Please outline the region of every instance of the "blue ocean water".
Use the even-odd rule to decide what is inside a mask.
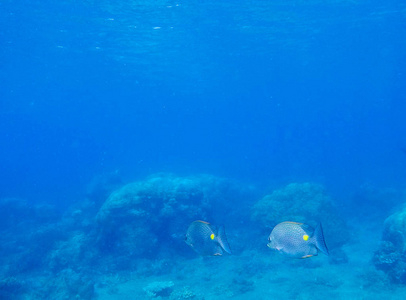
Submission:
[[[145,182],[147,177],[161,172],[182,178],[203,174],[238,182],[252,192],[250,199],[219,204],[220,212],[210,207],[206,216],[222,221],[220,216],[253,207],[262,197],[291,183],[313,182],[324,186],[344,220],[348,225],[362,223],[370,211],[383,213],[370,227],[376,228],[379,242],[384,219],[404,201],[406,170],[406,3],[402,1],[298,1],[256,1],[148,1],[144,0],[102,1],[49,1],[4,0],[0,6],[0,199],[23,199],[28,207],[45,204],[56,208],[55,217],[33,223],[39,226],[55,222],[61,226],[69,222],[66,214],[80,208],[89,224],[77,229],[87,237],[97,236],[96,215],[109,194],[129,182]],[[1,271],[3,278],[29,277],[32,272],[49,272],[49,255],[39,266],[29,266],[17,272]],[[13,236],[14,224],[23,224],[29,216],[19,214],[18,205],[5,204],[7,213],[18,216],[4,225],[5,237]],[[52,241],[61,239],[50,234],[44,246],[50,253],[59,247]],[[88,211],[81,206],[85,199],[96,202]],[[242,226],[235,220],[243,216],[236,214],[227,225]],[[85,273],[96,283],[100,281],[95,274]],[[70,269],[63,265],[52,270],[60,272]],[[103,291],[88,296],[103,299]],[[149,259],[144,252],[138,259]],[[240,222],[251,223],[250,216]],[[239,232],[231,230],[234,240]],[[245,253],[240,244],[237,252]]]

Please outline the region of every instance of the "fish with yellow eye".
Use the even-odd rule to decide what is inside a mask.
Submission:
[[[199,254],[203,256],[217,256],[222,255],[225,253],[231,254],[231,250],[226,237],[223,225],[218,227],[206,222],[198,220],[191,223],[186,233],[185,242],[195,250]]]
[[[325,242],[322,227],[320,222],[314,230],[309,226],[302,223],[292,222],[282,222],[275,226],[269,237],[267,246],[289,257],[296,258],[306,258],[318,255],[319,251],[327,255],[329,255],[328,249]]]

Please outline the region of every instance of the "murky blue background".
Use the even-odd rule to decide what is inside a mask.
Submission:
[[[1,1],[0,9],[0,197],[14,196],[68,205],[83,195],[86,184],[98,173],[118,171],[125,178],[141,178],[158,170],[182,174],[206,173],[239,179],[261,185],[307,180],[320,182],[336,193],[349,193],[361,184],[370,183],[379,186],[397,186],[405,182],[406,170],[406,73],[406,48],[405,3],[401,1],[92,1],[21,1]]]

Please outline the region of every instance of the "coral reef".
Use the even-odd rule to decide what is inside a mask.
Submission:
[[[53,272],[58,272],[67,268],[71,268],[76,271],[82,269],[89,264],[94,261],[97,254],[92,244],[92,240],[87,236],[83,233],[74,233],[69,239],[62,241],[58,242],[57,244],[51,252],[48,259],[48,266]]]
[[[91,299],[95,297],[95,274],[103,274],[130,271],[138,277],[169,275],[182,259],[195,254],[191,251],[185,251],[184,234],[190,222],[196,219],[209,219],[223,224],[240,218],[248,210],[238,209],[230,211],[229,206],[230,201],[244,202],[251,191],[231,181],[207,175],[188,177],[178,177],[168,174],[156,174],[144,180],[128,184],[118,188],[102,201],[103,196],[120,182],[118,174],[94,178],[84,201],[76,202],[62,213],[47,205],[31,205],[20,199],[9,198],[0,200],[0,242],[2,243],[0,261],[1,295],[23,294],[30,289],[33,299]],[[188,288],[176,290],[171,299],[203,299]],[[150,296],[162,297],[165,293],[169,298],[169,287],[158,290],[158,284],[146,288]],[[33,274],[36,280],[32,280],[29,274]]]
[[[174,284],[172,281],[166,281],[164,282],[160,281],[158,282],[153,282],[144,287],[144,291],[145,291],[148,297],[152,298],[165,297],[169,297],[171,294],[173,290]]]
[[[189,299],[198,300],[204,300],[204,298],[203,297],[196,294],[189,286],[185,286],[178,290],[173,291],[170,296],[170,300],[185,300]]]
[[[35,288],[35,293],[36,297],[33,299],[80,299],[89,300],[94,299],[95,295],[95,284],[93,279],[89,275],[85,275],[68,268],[51,277],[44,278],[34,286]]]
[[[0,200],[0,242],[2,246],[0,248],[0,274],[7,276],[16,276],[21,273],[46,267],[46,260],[47,252],[54,244],[61,234],[61,231],[55,225],[60,215],[54,208],[48,205],[29,205],[26,201],[16,198],[6,198]]]
[[[24,283],[24,282],[19,281],[17,278],[13,277],[9,277],[1,279],[0,280],[0,299],[18,299],[19,296],[23,294],[26,290]]]
[[[100,199],[107,189],[76,203],[62,213],[47,205],[29,205],[24,201],[12,198],[0,200],[0,289],[0,299],[124,299],[128,297],[179,300],[183,299],[254,298],[263,293],[276,298],[307,296],[312,297],[314,288],[321,292],[319,299],[326,298],[350,284],[372,290],[375,286],[391,289],[390,283],[406,283],[406,207],[386,219],[381,247],[375,253],[371,272],[361,274],[356,284],[346,279],[338,279],[331,274],[347,271],[348,265],[358,266],[356,259],[366,261],[364,252],[355,249],[356,243],[351,243],[341,248],[349,239],[349,231],[322,186],[310,183],[293,183],[262,198],[252,207],[255,190],[229,180],[207,175],[188,177],[179,177],[168,174],[157,174],[144,180],[127,184],[112,191],[103,203]],[[330,249],[330,260],[285,260],[281,257],[270,257],[264,233],[269,234],[274,225],[286,220],[300,221],[315,227],[317,221],[322,222],[327,244]],[[184,241],[184,235],[189,223],[196,219],[204,219],[216,224],[225,224],[234,256],[226,257],[201,258],[188,248]],[[291,275],[299,275],[303,282],[292,284]],[[355,250],[355,254],[348,259],[345,252]],[[373,281],[386,279],[380,286]],[[361,236],[359,243],[364,243],[367,237]],[[248,222],[250,217],[256,222]]]
[[[326,193],[324,189],[321,185],[312,183],[291,183],[283,188],[275,191],[271,194],[264,197],[255,204],[252,210],[252,219],[260,223],[269,230],[282,221],[291,221],[302,222],[314,226],[319,222],[323,223],[323,228],[329,248],[337,248],[348,242],[349,236],[349,232],[345,223],[338,215],[331,199]]]
[[[49,205],[39,204],[35,205],[29,204],[25,200],[17,198],[4,198],[0,200],[0,230],[9,230],[11,227],[15,230],[19,230],[25,233],[26,231],[27,225],[31,225],[42,224],[46,223],[55,222],[60,218],[60,214],[56,210],[55,208]]]
[[[385,221],[381,244],[379,249],[374,253],[373,261],[377,269],[384,271],[389,277],[392,282],[406,284],[406,206],[405,206],[390,216]]]
[[[130,257],[153,257],[161,249],[165,249],[165,253],[185,248],[183,240],[185,231],[190,222],[197,219],[219,220],[223,223],[233,215],[223,213],[229,209],[227,203],[232,200],[236,199],[236,194],[243,189],[237,185],[233,185],[229,181],[206,175],[193,177],[179,177],[163,174],[158,174],[144,181],[128,184],[113,192],[105,202],[97,214],[97,221],[99,226],[98,241],[99,249],[105,253],[113,253]],[[169,243],[170,247],[165,248]]]
[[[240,276],[236,276],[233,278],[231,286],[232,286],[235,292],[235,294],[243,294],[248,292],[254,290],[254,282],[245,278],[247,276],[243,276],[239,275]]]

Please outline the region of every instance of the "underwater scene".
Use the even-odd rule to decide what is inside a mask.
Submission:
[[[0,300],[68,300],[72,299],[99,300],[160,299],[164,300],[265,299],[335,300],[340,299],[406,299],[406,1],[348,0],[176,0],[58,0],[1,0],[0,5]]]

